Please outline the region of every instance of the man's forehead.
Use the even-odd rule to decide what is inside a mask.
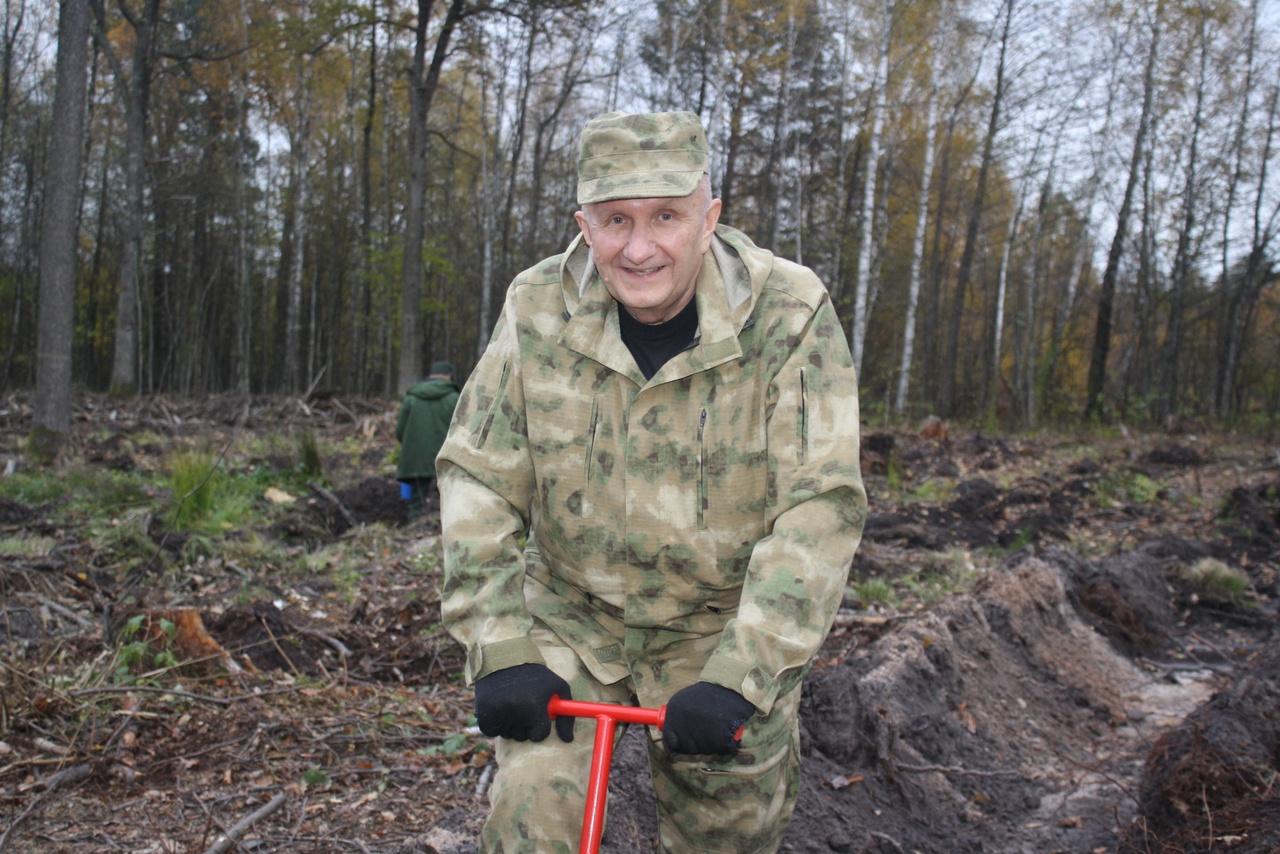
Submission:
[[[697,204],[697,192],[685,196],[665,197],[637,197],[613,199],[587,204],[582,207],[602,216],[607,216],[612,212],[625,212],[675,210],[683,211],[695,208]]]

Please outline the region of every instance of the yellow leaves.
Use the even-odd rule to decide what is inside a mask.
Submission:
[[[291,505],[296,501],[296,497],[276,487],[272,486],[267,488],[264,493],[264,497],[273,504],[278,505]]]

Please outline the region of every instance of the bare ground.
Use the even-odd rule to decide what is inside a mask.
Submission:
[[[1274,852],[1280,850],[1280,651],[1275,628],[1280,539],[1280,455],[1275,441],[1226,436],[921,438],[916,432],[867,432],[862,455],[873,510],[847,598],[804,690],[804,789],[783,850],[803,852]],[[327,451],[323,475],[281,515],[263,492],[263,526],[227,534],[240,548],[209,550],[160,521],[170,495],[119,510],[117,525],[142,529],[153,553],[144,560],[124,558],[63,505],[0,498],[0,540],[39,542],[41,548],[0,553],[0,850],[41,852],[238,850],[267,851],[473,852],[493,768],[487,742],[466,727],[471,698],[459,679],[460,650],[439,628],[437,516],[408,527],[389,468],[393,404],[348,399],[176,401],[154,398],[126,408],[91,398],[79,402],[69,463],[121,471],[158,470],[175,451],[198,444],[225,450],[226,465],[280,471],[290,466],[250,440],[267,434],[314,435]],[[626,734],[613,765],[606,852],[654,851],[655,821],[640,736]],[[194,623],[176,666],[148,674],[120,670],[130,616],[150,626]],[[0,459],[20,467],[30,401],[0,399]],[[1190,572],[1208,566],[1244,571],[1252,589],[1234,594]],[[892,599],[873,594],[876,579],[898,592]]]

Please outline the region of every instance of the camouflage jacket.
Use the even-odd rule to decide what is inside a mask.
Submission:
[[[522,273],[511,285],[491,342],[465,387],[438,463],[446,566],[441,608],[448,630],[466,647],[468,682],[499,669],[543,659],[527,634],[536,616],[576,651],[595,677],[606,684],[631,676],[642,705],[660,705],[679,687],[654,676],[673,655],[693,656],[699,678],[737,690],[764,713],[802,677],[831,625],[865,521],[866,499],[860,475],[857,382],[847,344],[825,288],[812,272],[757,247],[741,232],[720,225],[696,283],[700,335],[646,382],[620,337],[617,306],[593,270],[581,236],[565,251]]]

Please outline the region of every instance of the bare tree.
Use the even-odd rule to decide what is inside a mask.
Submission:
[[[1085,418],[1096,418],[1101,415],[1111,337],[1117,282],[1135,191],[1141,178],[1148,129],[1150,125],[1155,85],[1155,68],[1159,52],[1161,28],[1163,22],[1164,0],[1158,0],[1153,21],[1143,80],[1143,102],[1129,164],[1123,199],[1117,215],[1117,222],[1100,290],[1086,394]]]
[[[451,0],[443,24],[437,36],[430,65],[425,65],[429,27],[435,0],[418,0],[418,14],[412,63],[409,74],[410,105],[409,154],[410,168],[405,213],[401,305],[400,352],[397,375],[397,393],[402,394],[422,376],[421,307],[423,280],[422,254],[425,236],[424,209],[427,177],[428,119],[451,38],[467,7],[467,0]]]
[[[1003,0],[1001,7],[1003,21],[992,101],[986,130],[964,246],[957,274],[947,340],[947,361],[943,368],[940,402],[948,414],[954,413],[957,407],[955,388],[956,373],[960,368],[959,349],[960,328],[967,292],[971,282],[981,234],[980,230],[986,202],[987,186],[994,159],[995,140],[1001,125],[1001,114],[1006,94],[1006,66],[1016,0]]]
[[[119,11],[133,32],[133,44],[128,70],[111,42],[104,0],[90,0],[95,16],[93,35],[112,67],[124,109],[126,129],[124,149],[125,173],[124,244],[120,269],[111,393],[118,396],[132,396],[139,388],[139,352],[141,328],[141,278],[144,223],[147,147],[147,122],[154,66],[157,56],[155,37],[160,16],[161,0],[143,0],[140,9],[134,9],[128,0],[117,0]]]

